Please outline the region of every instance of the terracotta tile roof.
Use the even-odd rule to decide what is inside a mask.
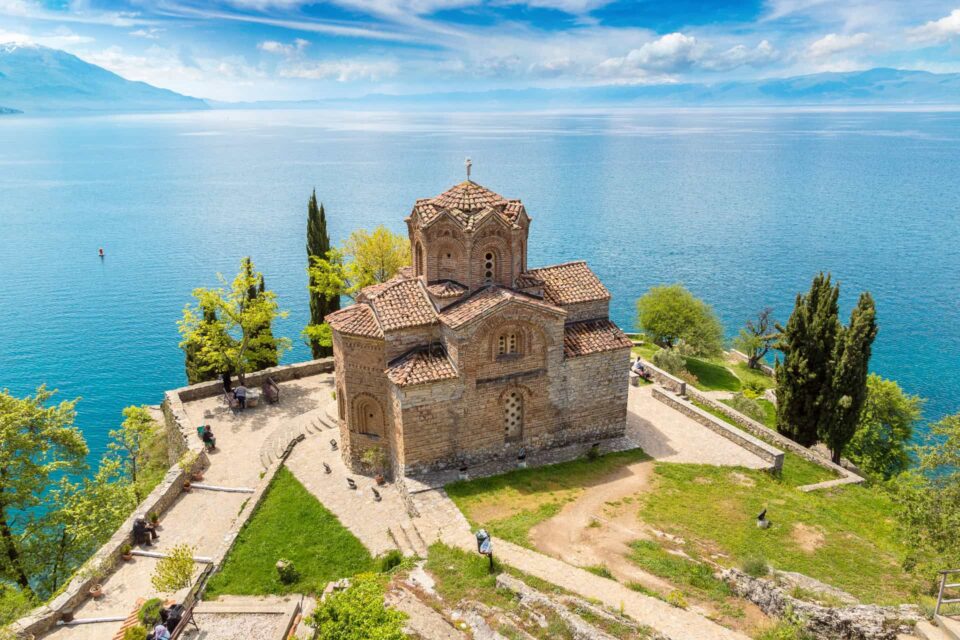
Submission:
[[[567,324],[564,330],[564,349],[565,357],[574,357],[632,347],[632,341],[610,320],[603,319],[578,322]]]
[[[387,331],[431,324],[437,321],[437,312],[420,279],[392,281],[385,283],[368,299],[383,330]]]
[[[555,313],[563,310],[555,306],[544,302],[538,299],[507,289],[496,286],[489,286],[478,290],[474,293],[460,301],[454,303],[441,312],[440,317],[443,323],[453,328],[457,328],[464,325],[503,303],[514,300],[533,305]]]
[[[417,200],[411,213],[419,215],[423,224],[428,224],[446,212],[465,227],[471,228],[489,215],[496,215],[511,225],[524,209],[520,200],[507,200],[502,196],[469,180],[456,185],[438,196]]]
[[[389,380],[401,387],[458,378],[457,372],[444,351],[438,344],[430,347],[415,350],[410,352],[390,363],[385,372]]]
[[[360,290],[356,298],[358,302],[368,302],[374,298],[378,294],[393,285],[402,281],[412,279],[403,270],[407,268],[401,268],[401,270],[386,282],[369,285]]]
[[[427,288],[428,292],[435,297],[444,299],[455,298],[464,294],[468,289],[463,285],[451,280],[444,280],[428,285]]]
[[[384,335],[380,325],[369,305],[362,303],[358,303],[327,315],[325,320],[332,328],[340,333],[357,336],[383,339]]]
[[[543,283],[544,298],[548,301],[557,305],[565,305],[592,301],[610,299],[610,293],[591,270],[584,261],[578,261],[529,270],[520,275],[518,280],[526,281],[530,278],[540,279]]]

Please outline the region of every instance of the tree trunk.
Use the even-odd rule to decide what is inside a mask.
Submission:
[[[841,450],[831,450],[831,459],[834,464],[841,465]]]
[[[9,561],[17,583],[26,593],[32,596],[35,595],[28,578],[23,567],[20,555],[15,543],[14,536],[7,520],[5,506],[0,506],[0,538],[6,548],[6,554]]]
[[[748,368],[753,369],[759,369],[759,357],[755,356],[750,356],[748,359]]]
[[[228,371],[224,371],[221,375],[223,387],[226,393],[230,393],[232,389],[231,378],[231,373]]]

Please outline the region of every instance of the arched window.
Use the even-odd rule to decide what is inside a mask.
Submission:
[[[379,437],[383,435],[383,418],[379,404],[372,398],[366,397],[362,397],[356,401],[354,412],[354,430],[360,433]]]
[[[419,276],[424,275],[425,269],[424,253],[423,248],[419,240],[416,244],[415,255],[415,267],[416,275]]]
[[[520,350],[518,333],[510,331],[499,335],[497,342],[497,355],[504,355],[517,354]]]
[[[523,398],[520,392],[513,390],[505,396],[503,401],[504,421],[505,441],[516,441],[522,439],[524,414],[523,416]]]

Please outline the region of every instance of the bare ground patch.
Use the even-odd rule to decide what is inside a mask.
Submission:
[[[791,533],[791,538],[803,552],[811,554],[821,547],[825,544],[825,537],[823,531],[817,527],[812,526],[801,523],[794,523]]]

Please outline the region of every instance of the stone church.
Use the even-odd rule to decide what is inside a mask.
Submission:
[[[630,341],[608,317],[610,294],[584,261],[535,268],[527,266],[528,237],[531,220],[521,200],[509,200],[471,181],[467,180],[435,197],[417,200],[407,221],[414,263],[388,282],[363,288],[353,304],[326,317],[333,334],[336,388],[343,458],[359,472],[363,453],[370,447],[382,447],[394,476],[409,476],[502,458],[515,459],[521,450],[529,451],[622,436],[626,423]]]

